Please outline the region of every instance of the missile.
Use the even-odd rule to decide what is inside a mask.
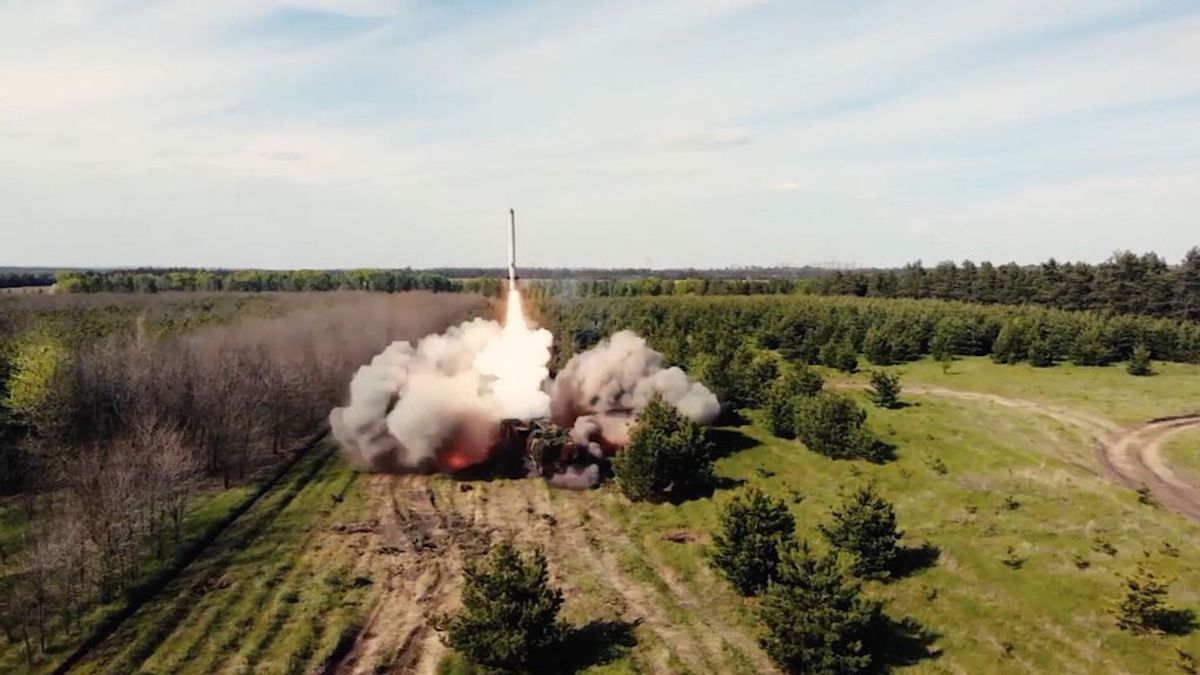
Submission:
[[[509,254],[508,273],[510,285],[510,289],[515,287],[517,279],[516,268],[515,222],[515,211],[510,208]]]

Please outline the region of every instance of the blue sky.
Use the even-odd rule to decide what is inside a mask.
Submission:
[[[503,265],[506,209],[518,209],[521,264],[549,266],[713,266],[831,262],[876,265],[963,258],[1034,262],[1045,258],[1101,260],[1117,249],[1155,250],[1175,260],[1200,240],[1200,4],[1192,0],[1040,0],[909,2],[702,0],[595,2],[164,0],[0,0],[0,265],[163,265],[269,267]]]

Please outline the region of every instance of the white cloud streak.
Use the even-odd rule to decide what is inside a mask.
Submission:
[[[150,3],[133,0],[17,0],[0,6],[0,235],[9,234],[0,264],[290,266],[489,264],[504,245],[496,225],[510,204],[522,213],[529,262],[553,265],[721,265],[835,259],[887,265],[919,258],[1095,258],[1120,247],[1154,248],[1172,258],[1193,242],[1200,171],[1200,8],[1176,1],[1068,0],[842,4],[690,0],[485,6],[476,13],[424,2],[361,1]],[[1086,227],[1086,238],[1054,233]]]

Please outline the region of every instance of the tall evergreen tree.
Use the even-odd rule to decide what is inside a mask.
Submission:
[[[781,564],[778,581],[770,584],[759,607],[759,616],[766,630],[761,642],[768,655],[787,672],[817,675],[837,675],[865,672],[871,668],[876,626],[881,615],[880,604],[864,597],[858,584],[842,575],[834,556],[812,556],[805,543],[798,553]]]
[[[439,622],[447,634],[447,643],[473,663],[507,671],[523,671],[548,661],[563,639],[564,628],[557,618],[563,599],[561,593],[550,586],[546,557],[538,550],[525,559],[510,541],[502,541],[493,548],[484,562],[471,561],[465,566],[462,593],[462,609],[454,615],[442,618]]]
[[[821,532],[834,547],[852,554],[854,558],[853,569],[856,574],[864,578],[884,578],[888,576],[899,552],[898,542],[902,535],[897,528],[894,507],[880,496],[872,485],[865,485],[849,495],[841,506],[832,511],[832,523],[820,525]]]
[[[669,496],[678,498],[685,497],[710,488],[714,480],[712,446],[703,428],[679,414],[673,406],[656,397],[643,409],[631,433],[629,442],[613,461],[613,467],[618,485],[625,496],[633,501],[647,500]]]
[[[743,595],[759,594],[777,575],[782,555],[790,548],[795,532],[795,520],[784,502],[770,497],[756,488],[751,488],[728,503],[719,515],[720,531],[714,535],[712,563],[734,586]]]

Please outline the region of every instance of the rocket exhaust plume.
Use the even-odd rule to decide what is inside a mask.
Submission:
[[[572,358],[559,376],[552,380],[548,369],[553,338],[549,331],[528,325],[517,281],[515,257],[515,214],[510,208],[507,306],[503,323],[478,318],[424,337],[414,345],[406,341],[394,342],[356,372],[351,381],[348,405],[330,411],[331,431],[351,463],[364,470],[395,472],[456,472],[488,462],[501,442],[504,420],[544,420],[553,417],[553,423],[571,431],[572,455],[600,459],[622,448],[637,414],[657,394],[695,422],[710,424],[721,408],[711,390],[690,380],[680,368],[662,368],[663,357],[632,331],[621,331],[594,348]],[[579,489],[593,486],[601,480],[598,466],[567,466],[549,478],[552,485]]]

